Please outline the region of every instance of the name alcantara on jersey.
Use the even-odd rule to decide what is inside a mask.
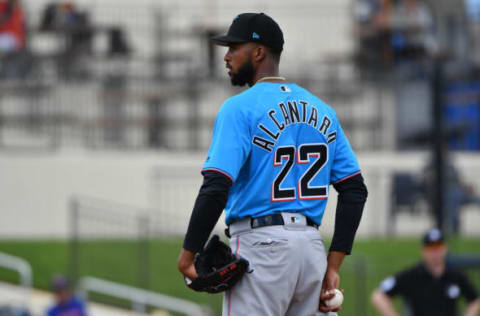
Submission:
[[[297,101],[287,101],[287,105],[283,102],[278,104],[279,110],[270,109],[268,112],[268,116],[276,128],[275,130],[271,130],[261,123],[257,127],[267,135],[269,139],[255,135],[252,140],[252,143],[257,146],[268,152],[272,151],[275,144],[281,135],[285,128],[293,124],[306,124],[311,126],[326,137],[328,144],[336,140],[337,131],[328,132],[332,122],[330,118],[326,115],[324,115],[320,123],[318,117],[318,111],[315,107],[310,105],[305,101],[299,100]],[[277,119],[279,115],[282,119]],[[280,115],[276,114],[280,111]]]

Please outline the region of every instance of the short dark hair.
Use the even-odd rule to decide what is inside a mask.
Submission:
[[[269,47],[267,47],[267,49],[269,53],[273,58],[276,62],[279,62],[281,57],[282,50],[280,49],[276,49]]]

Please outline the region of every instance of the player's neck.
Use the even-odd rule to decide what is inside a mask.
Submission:
[[[441,277],[444,273],[446,268],[446,263],[432,264],[425,263],[425,265],[429,272],[436,278],[437,278]]]
[[[259,82],[284,82],[285,78],[281,77],[279,74],[279,69],[278,64],[273,63],[270,61],[266,61],[266,62],[260,65],[259,66],[256,70],[256,72],[253,79],[252,85],[253,85]]]
[[[280,76],[278,72],[279,71],[273,71],[271,72],[260,72],[256,74],[254,78],[253,83],[254,84],[261,82],[285,82],[286,79],[285,78]]]
[[[255,84],[261,82],[284,82],[287,80],[283,77],[277,76],[266,76],[259,78],[255,83]]]

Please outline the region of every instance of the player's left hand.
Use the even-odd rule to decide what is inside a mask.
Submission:
[[[183,275],[191,280],[199,276],[195,268],[194,263],[195,253],[192,252],[184,249],[182,249],[178,260],[178,269]]]
[[[329,312],[336,312],[340,310],[342,306],[336,307],[330,307],[326,306],[324,302],[334,297],[334,291],[327,293],[327,291],[336,289],[339,285],[340,279],[338,272],[332,269],[327,268],[327,271],[324,278],[320,298],[319,311],[326,313]],[[343,295],[345,290],[341,289]]]

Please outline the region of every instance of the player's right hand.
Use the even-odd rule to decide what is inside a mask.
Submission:
[[[182,249],[178,260],[178,270],[186,277],[191,280],[199,276],[195,268],[194,263],[195,253],[192,252],[184,249]]]
[[[338,272],[334,269],[330,269],[328,267],[322,284],[322,288],[320,298],[319,311],[326,313],[329,312],[336,312],[340,310],[342,306],[336,307],[330,307],[326,306],[324,302],[334,297],[334,291],[328,292],[329,291],[338,288],[340,279]],[[344,290],[342,288],[341,292],[344,294]]]
[[[325,301],[326,301],[334,297],[335,296],[334,291],[330,291],[329,290],[325,291],[322,288],[322,291],[320,299],[319,311],[324,312],[322,313],[335,312],[341,310],[342,306],[341,304],[339,307],[330,307],[326,306]],[[344,290],[342,289],[339,290],[344,294]],[[327,291],[329,291],[329,292],[327,294]]]

